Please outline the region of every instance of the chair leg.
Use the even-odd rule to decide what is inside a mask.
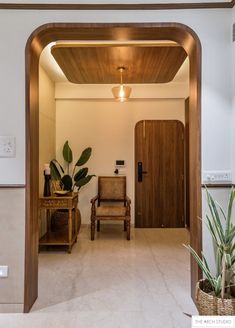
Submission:
[[[127,227],[126,220],[124,220],[124,231],[127,231]]]
[[[126,229],[127,233],[127,240],[130,240],[130,228],[131,230],[130,223],[130,219],[125,220],[126,222],[126,227],[127,231]]]
[[[91,219],[91,240],[93,241],[95,237],[95,219]]]
[[[97,232],[101,231],[100,230],[100,220],[97,220]]]

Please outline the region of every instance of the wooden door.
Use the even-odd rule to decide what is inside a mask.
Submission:
[[[184,127],[181,122],[172,120],[149,120],[138,122],[135,129],[135,225],[139,228],[176,228],[185,226],[184,217]]]

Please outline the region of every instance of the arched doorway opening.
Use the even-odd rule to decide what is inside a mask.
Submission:
[[[33,304],[37,297],[38,283],[38,192],[39,134],[39,106],[38,83],[38,67],[40,54],[46,45],[53,41],[62,40],[129,41],[142,40],[146,41],[151,40],[168,40],[175,41],[183,47],[189,57],[190,67],[189,123],[189,191],[190,223],[190,242],[197,252],[200,252],[202,248],[202,230],[201,223],[198,219],[201,215],[201,47],[200,42],[196,34],[188,27],[182,24],[174,23],[124,23],[118,24],[106,23],[90,24],[58,23],[42,25],[33,32],[28,40],[26,47],[26,222],[25,257],[25,282],[24,311],[28,312]],[[195,262],[191,258],[191,284],[193,292],[196,281],[200,278],[201,273]]]

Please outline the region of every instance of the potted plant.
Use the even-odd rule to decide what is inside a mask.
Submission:
[[[73,154],[68,142],[67,140],[63,147],[63,157],[66,164],[65,170],[60,163],[55,159],[50,162],[51,174],[53,180],[57,180],[60,184],[63,189],[69,191],[80,190],[82,186],[86,185],[95,175],[88,175],[88,167],[78,168],[86,164],[90,157],[92,152],[92,148],[90,147],[86,148],[82,153],[79,158],[76,162],[72,170],[71,169],[71,164],[73,161]]]
[[[75,163],[72,169],[71,167],[73,160],[73,153],[69,145],[68,141],[66,141],[63,147],[62,155],[66,165],[65,169],[56,159],[51,160],[50,164],[52,181],[57,181],[63,190],[71,192],[78,191],[92,179],[96,175],[88,175],[88,167],[82,167],[86,164],[90,157],[92,152],[92,148],[90,147],[84,149],[79,158]],[[67,228],[68,218],[68,210],[56,210],[52,216],[51,221],[51,230],[55,232],[63,230]],[[78,230],[80,229],[81,221],[81,214],[78,208]]]
[[[207,189],[207,199],[210,215],[206,215],[206,224],[215,245],[216,257],[216,273],[213,273],[210,269],[206,259],[202,252],[201,258],[190,245],[184,246],[189,250],[204,274],[204,278],[197,283],[196,288],[196,301],[198,309],[200,315],[235,315],[235,285],[234,280],[235,272],[234,268],[235,258],[235,226],[232,221],[232,211],[235,194],[235,190],[232,188],[229,199],[227,213],[225,213],[223,209],[214,199]]]

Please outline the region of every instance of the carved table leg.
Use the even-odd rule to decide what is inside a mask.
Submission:
[[[93,218],[91,218],[91,240],[94,240],[95,234],[95,219]]]
[[[100,230],[100,220],[97,220],[97,232],[101,231]]]
[[[75,233],[76,239],[75,237],[75,242],[77,242],[78,228],[78,210],[76,207],[74,210],[74,218],[75,224],[74,222],[75,226]]]
[[[130,219],[129,217],[126,221],[127,236],[127,240],[130,240]]]
[[[72,211],[70,208],[69,212],[68,227],[68,242],[69,244],[68,249],[68,253],[71,253],[72,245]]]
[[[127,231],[127,227],[126,220],[124,220],[124,231]]]

